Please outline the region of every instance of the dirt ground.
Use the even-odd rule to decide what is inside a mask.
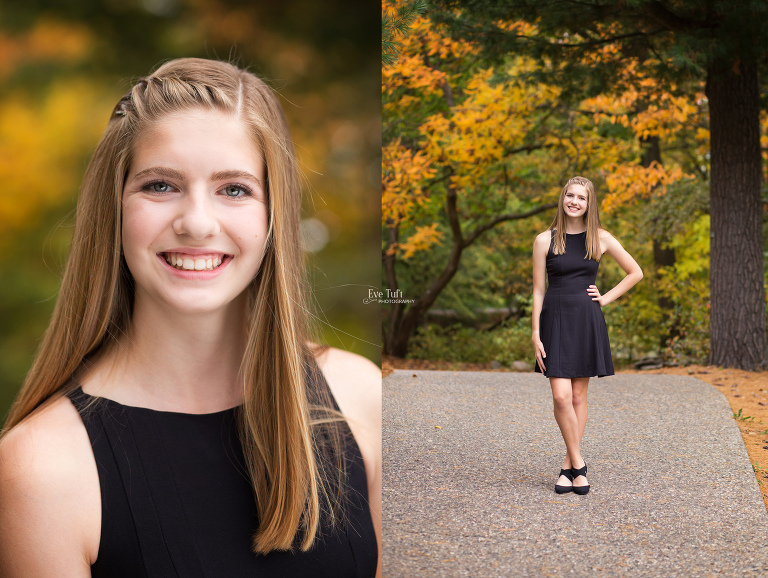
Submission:
[[[752,372],[734,369],[724,369],[713,366],[692,365],[684,367],[674,367],[643,371],[631,370],[621,370],[616,373],[627,374],[635,373],[660,374],[691,375],[718,388],[728,400],[741,433],[760,488],[764,503],[768,509],[768,372]],[[407,360],[385,356],[382,362],[384,377],[395,369],[510,372],[507,368],[492,369],[486,364],[455,363],[438,361]]]

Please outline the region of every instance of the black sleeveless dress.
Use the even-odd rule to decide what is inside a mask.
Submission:
[[[548,286],[543,302],[540,318],[540,336],[546,355],[543,361],[546,368],[544,376],[570,378],[614,375],[610,346],[606,323],[600,306],[587,292],[588,286],[595,284],[599,262],[586,258],[586,231],[578,234],[566,234],[566,252],[561,255],[554,255],[554,230],[552,230],[549,249],[546,259]],[[542,372],[534,358],[535,372]]]
[[[79,387],[69,394],[87,429],[97,465],[101,491],[102,525],[97,562],[91,566],[92,577],[126,578],[301,577],[374,577],[377,567],[378,548],[368,503],[366,473],[360,450],[345,423],[348,482],[347,527],[335,530],[321,528],[321,536],[309,551],[279,552],[256,556],[250,549],[251,538],[258,526],[255,502],[237,433],[236,408],[209,414],[190,414],[161,411],[123,405],[108,399],[89,396]],[[310,387],[329,387],[318,369],[319,379],[309,378]]]

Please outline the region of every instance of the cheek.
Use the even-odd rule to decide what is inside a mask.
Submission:
[[[150,246],[161,230],[165,221],[164,212],[156,206],[150,206],[146,203],[125,203],[123,207],[122,222],[122,238],[123,250],[127,259]]]
[[[266,241],[268,225],[268,218],[266,207],[260,203],[247,207],[241,207],[237,210],[231,212],[222,219],[224,230],[229,237],[234,240],[239,247],[241,253],[248,253],[255,257],[261,250]]]

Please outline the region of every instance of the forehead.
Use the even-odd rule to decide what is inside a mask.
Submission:
[[[568,187],[566,193],[569,192],[578,195],[586,197],[588,196],[588,192],[586,188],[582,185],[578,184],[573,184]]]
[[[193,108],[169,113],[140,130],[133,148],[134,165],[146,161],[156,162],[166,160],[170,162],[183,159],[204,164],[216,164],[257,165],[261,164],[261,153],[247,125],[232,114],[214,109]]]

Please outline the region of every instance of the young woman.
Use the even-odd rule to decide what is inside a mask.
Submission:
[[[374,576],[380,568],[381,480],[381,379],[378,367],[360,356],[310,343],[299,229],[301,195],[291,140],[281,107],[271,89],[253,75],[226,63],[197,59],[181,59],[167,63],[131,89],[118,103],[86,172],[79,197],[73,241],[53,319],[7,421],[0,447],[0,576],[90,576]]]
[[[555,489],[557,493],[573,492],[587,495],[590,486],[586,477],[587,467],[580,453],[580,446],[587,418],[587,390],[590,376],[602,377],[614,374],[607,329],[601,308],[615,300],[643,278],[642,270],[631,256],[611,234],[601,228],[596,195],[592,182],[582,177],[574,177],[567,182],[561,191],[556,217],[549,229],[536,237],[533,250],[533,285],[532,338],[536,359],[535,370],[549,378],[553,396],[555,417],[566,445],[566,454]],[[603,296],[594,284],[601,257],[605,253],[614,258],[627,274],[621,282]],[[545,270],[549,286],[545,287]]]

